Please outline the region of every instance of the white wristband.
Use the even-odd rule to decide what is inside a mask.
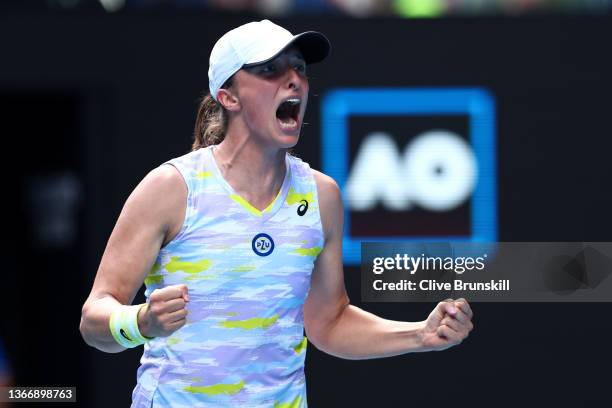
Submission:
[[[138,311],[147,304],[146,303],[139,305],[120,305],[111,315],[109,323],[111,333],[116,342],[127,348],[133,348],[145,343],[151,339],[144,337],[140,332],[138,326]]]

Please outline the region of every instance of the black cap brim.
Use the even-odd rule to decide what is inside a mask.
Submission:
[[[270,61],[275,58],[280,54],[293,45],[297,46],[302,54],[307,65],[323,61],[329,54],[332,46],[326,36],[319,32],[313,31],[308,31],[297,35],[280,50],[276,54],[265,60],[254,63],[246,64],[242,67],[250,67],[260,65]]]
[[[319,32],[313,31],[308,31],[295,36],[293,41],[288,44],[286,48],[293,44],[297,45],[301,52],[307,64],[314,64],[322,61],[329,55],[331,48],[330,43],[326,36]]]

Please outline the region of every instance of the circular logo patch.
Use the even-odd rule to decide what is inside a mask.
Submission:
[[[267,256],[273,252],[274,248],[274,242],[269,235],[264,233],[260,233],[255,236],[252,241],[252,248],[255,253],[260,256]]]

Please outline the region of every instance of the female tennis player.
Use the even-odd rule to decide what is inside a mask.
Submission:
[[[404,322],[385,320],[349,304],[343,281],[342,246],[343,210],[339,188],[333,180],[287,152],[298,142],[308,98],[307,65],[323,61],[331,48],[325,35],[311,31],[296,35],[267,20],[245,24],[220,37],[210,54],[209,95],[202,101],[197,118],[193,151],[170,161],[150,172],[128,198],[109,240],[90,295],[83,307],[80,330],[87,344],[109,353],[145,344],[131,407],[183,407],[206,406],[249,407],[307,407],[304,362],[307,342],[332,355],[350,359],[376,358],[420,351],[441,350],[462,342],[472,328],[470,307],[464,299],[440,302],[423,322]],[[144,281],[147,303],[130,305]]]

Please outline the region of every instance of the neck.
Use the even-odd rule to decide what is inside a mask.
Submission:
[[[274,200],[282,185],[286,170],[285,161],[286,149],[272,148],[258,142],[259,137],[250,135],[247,130],[235,126],[228,128],[224,141],[215,147],[213,155],[223,177],[240,196],[244,198],[257,208],[261,210]]]

